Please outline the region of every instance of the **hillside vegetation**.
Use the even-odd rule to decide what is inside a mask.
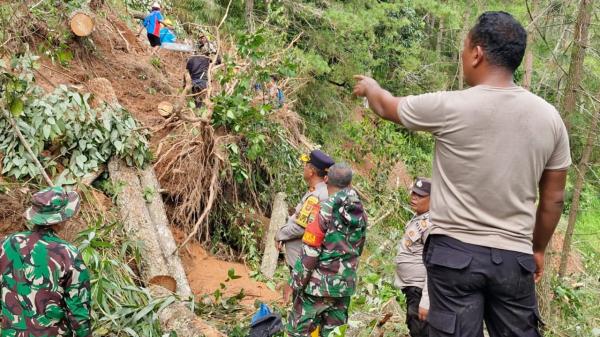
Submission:
[[[592,122],[600,110],[600,2],[587,0],[471,1],[404,0],[294,1],[162,0],[163,13],[173,21],[178,40],[193,43],[201,33],[208,35],[223,57],[223,63],[211,68],[208,98],[203,108],[195,110],[182,82],[187,54],[163,50],[153,55],[133,13],[149,9],[146,0],[108,0],[0,2],[0,193],[0,232],[4,234],[25,228],[21,215],[28,201],[28,193],[46,184],[39,169],[13,130],[11,119],[27,139],[33,153],[56,184],[77,184],[85,199],[81,216],[63,235],[77,243],[93,276],[94,333],[99,336],[169,336],[157,323],[156,313],[175,299],[154,299],[139,277],[140,245],[129,240],[113,203],[123,186],[111,182],[104,168],[112,156],[138,167],[154,166],[163,190],[143,190],[144,195],[161,194],[179,243],[188,237],[222,260],[245,263],[252,271],[251,276],[273,290],[287,278],[287,269],[280,265],[274,281],[265,280],[258,271],[263,247],[262,238],[267,227],[275,192],[286,192],[288,205],[295,205],[306,187],[302,180],[300,154],[318,146],[340,161],[348,161],[358,174],[354,183],[365,203],[372,222],[360,268],[360,287],[352,301],[347,336],[370,336],[386,313],[394,315],[384,327],[384,336],[403,336],[409,333],[402,319],[404,296],[393,285],[395,247],[411,214],[407,206],[407,188],[414,176],[430,176],[433,142],[431,135],[409,131],[378,119],[351,93],[354,74],[368,74],[397,96],[465,87],[459,63],[462,40],[480,12],[500,9],[514,14],[530,34],[527,61],[517,70],[516,81],[558,107],[570,128],[572,156],[576,166],[570,171],[566,209],[549,254],[546,277],[537,287],[547,337],[600,337],[600,178],[600,140]],[[189,300],[197,314],[229,336],[246,336],[253,309],[243,291],[235,295],[226,289],[238,276],[231,270],[219,290]],[[89,37],[74,37],[67,24],[74,10],[95,16],[96,29]],[[577,213],[570,257],[563,277],[557,275],[570,211]],[[578,51],[580,26],[576,26],[581,7],[590,13],[583,56]],[[286,97],[281,107],[261,88],[273,78]],[[159,101],[172,104],[176,113],[164,119],[156,109]],[[573,71],[577,55],[581,56],[580,72]],[[285,313],[285,306],[272,302],[278,312]],[[574,91],[574,105],[568,103]]]

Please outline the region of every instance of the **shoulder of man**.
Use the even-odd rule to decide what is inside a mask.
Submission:
[[[79,250],[76,246],[71,243],[52,234],[47,234],[42,237],[42,240],[46,241],[46,242],[62,248],[69,252],[71,256],[75,257],[76,256],[80,255],[80,251]]]

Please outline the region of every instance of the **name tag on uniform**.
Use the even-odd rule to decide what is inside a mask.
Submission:
[[[304,228],[305,228],[311,220],[311,215],[313,215],[313,208],[319,204],[319,199],[315,196],[309,196],[304,203],[296,219],[296,224]]]

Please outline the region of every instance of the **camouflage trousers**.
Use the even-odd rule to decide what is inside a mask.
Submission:
[[[348,317],[348,309],[350,302],[350,297],[322,297],[314,296],[301,292],[294,292],[294,299],[292,309],[289,315],[286,329],[289,336],[296,337],[308,337],[318,326],[320,329],[320,337],[326,337],[337,327],[346,324]]]

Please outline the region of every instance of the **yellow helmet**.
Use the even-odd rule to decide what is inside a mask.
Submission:
[[[169,19],[165,19],[163,22],[164,24],[168,26],[172,26],[173,24],[171,20]]]

